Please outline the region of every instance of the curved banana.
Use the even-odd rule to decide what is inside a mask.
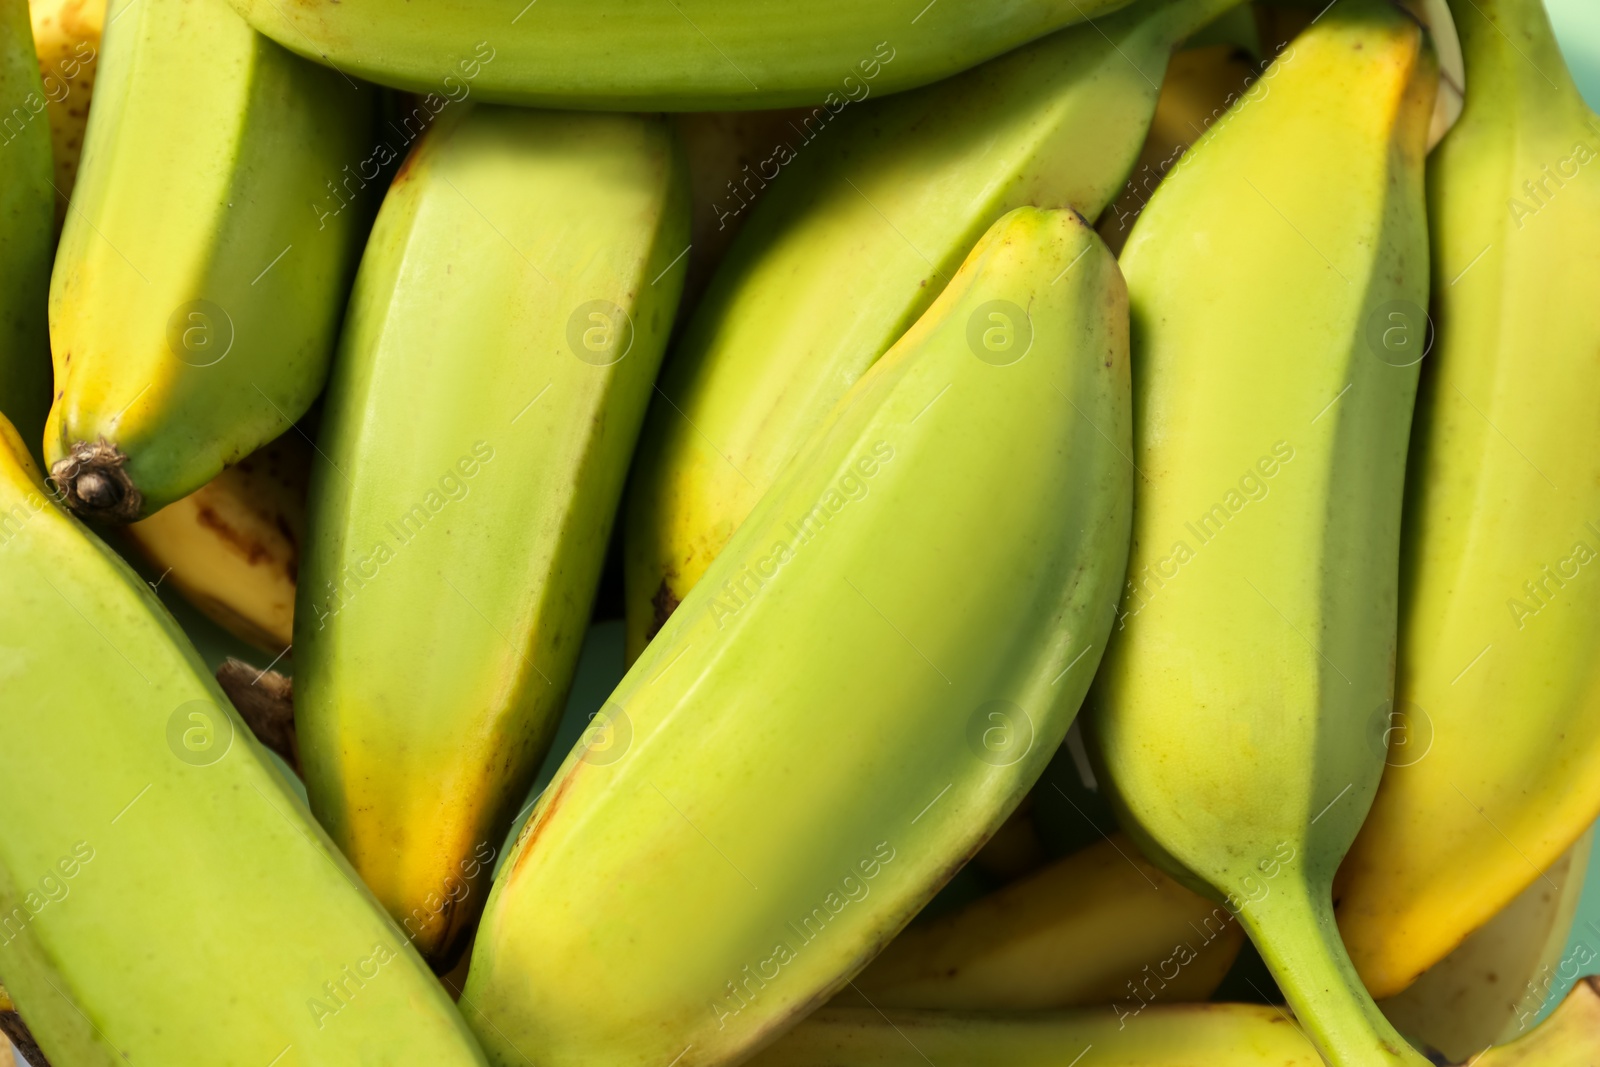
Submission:
[[[29,5],[33,37],[48,110],[54,168],[55,224],[58,234],[63,224],[80,163],[106,13],[107,0],[30,0]]]
[[[36,449],[50,397],[49,344],[46,315],[51,258],[53,253],[50,121],[40,113],[48,108],[34,50],[25,0],[0,0],[0,98],[8,111],[0,128],[0,413],[13,422]]]
[[[1244,933],[1227,910],[1193,893],[1144,860],[1133,843],[1119,834],[1054,863],[932,923],[907,928],[853,981],[851,991],[878,1007],[1021,1010],[1112,1004],[1121,1015],[1137,1015],[1147,1004],[1206,1000],[1222,980],[1242,944]]]
[[[1061,33],[935,87],[843,115],[832,126],[804,126],[758,171],[752,184],[773,180],[719,271],[670,360],[646,426],[624,528],[629,658],[635,657],[700,577],[803,442],[842,395],[932,302],[979,237],[1003,213],[1021,205],[1070,206],[1091,220],[1112,200],[1136,158],[1171,51],[1184,37],[1233,5],[1236,0],[1148,0],[1096,25]],[[720,213],[742,215],[745,200],[734,191]]]
[[[541,0],[512,8],[491,0],[457,0],[449,5],[400,3],[396,0],[341,0],[336,4],[285,6],[270,0],[231,0],[256,29],[299,54],[382,84],[427,94],[465,83],[482,100],[540,107],[650,111],[696,111],[813,106],[819,118],[856,100],[932,83],[1060,28],[1110,13],[1128,0],[1004,0],[945,0],[936,6],[923,0],[819,0],[801,9],[783,0],[674,0],[660,4],[626,0]]]
[[[1105,245],[1072,212],[1021,208],[998,220],[932,307],[838,406],[601,711],[606,718],[569,756],[533,812],[493,887],[461,1003],[496,1063],[521,1063],[520,1049],[538,1048],[541,1064],[720,1065],[743,1057],[837,989],[901,928],[1019,802],[1071,722],[1102,647],[1126,546],[1131,472],[1119,450],[1127,446],[1126,322],[1121,279]]]
[[[216,476],[202,488],[141,521],[125,527],[122,534],[152,566],[203,614],[238,638],[277,655],[292,644],[292,620],[300,558],[305,538],[307,484],[313,457],[312,446],[293,429]]]
[[[221,0],[113,0],[81,171],[55,263],[50,295],[50,326],[57,391],[45,437],[45,458],[70,507],[97,521],[122,523],[148,516],[202,486],[221,470],[287,430],[320,391],[368,215],[364,204],[375,92],[296,58],[256,34]]]
[[[1323,1061],[1310,1041],[1278,1008],[1263,1005],[1217,1003],[1161,1007],[1124,1026],[1111,1014],[1097,1011],[994,1015],[931,1011],[854,1009],[824,1007],[747,1063],[755,1067],[925,1067],[929,1062],[948,1067],[1321,1067]],[[1547,1021],[1514,1043],[1481,1051],[1466,1067],[1591,1067],[1600,1060],[1600,996],[1592,979],[1580,983]]]
[[[15,431],[0,420],[0,585],[8,591],[0,622],[0,677],[5,678],[6,714],[0,717],[0,810],[28,815],[0,821],[0,974],[33,1036],[54,1063],[76,1067],[130,1063],[260,1065],[274,1059],[309,1065],[480,1065],[483,1059],[444,992],[271,767],[176,625],[132,569],[53,502]]]
[[[1377,726],[1393,750],[1370,816],[1339,875],[1339,924],[1360,974],[1377,996],[1397,994],[1532,883],[1600,815],[1600,665],[1592,647],[1600,621],[1600,431],[1591,415],[1600,405],[1594,354],[1600,343],[1600,192],[1583,171],[1600,156],[1600,119],[1584,104],[1568,74],[1540,0],[1476,0],[1455,7],[1473,89],[1461,121],[1432,157],[1429,180],[1439,332],[1430,385],[1420,399],[1406,523],[1401,637],[1393,715]]]
[[[1420,24],[1385,0],[1338,0],[1183,158],[1140,216],[1123,256],[1134,316],[1136,523],[1124,609],[1090,704],[1090,719],[1123,828],[1174,875],[1230,902],[1322,1054],[1336,1067],[1422,1064],[1363,991],[1334,928],[1330,882],[1375,793],[1384,753],[1367,727],[1391,696],[1401,492],[1428,293],[1423,161],[1438,72]]]
[[[688,235],[687,181],[681,154],[665,120],[467,105],[447,114],[423,137],[388,193],[364,255],[325,408],[311,490],[310,531],[295,620],[295,711],[301,761],[312,810],[426,958],[447,970],[483,905],[494,858],[551,742],[587,627],[614,513],[678,299]]]

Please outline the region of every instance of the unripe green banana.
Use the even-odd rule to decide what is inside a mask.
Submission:
[[[1546,870],[1600,814],[1600,662],[1594,654],[1600,604],[1595,581],[1600,564],[1600,376],[1595,363],[1600,344],[1600,178],[1600,120],[1576,92],[1540,0],[1475,0],[1455,4],[1470,90],[1462,120],[1430,158],[1429,181],[1438,336],[1428,385],[1420,399],[1408,493],[1401,634],[1393,716],[1376,724],[1393,749],[1371,814],[1339,875],[1339,922],[1358,970],[1376,996],[1397,993],[1508,904]]]
[[[44,1052],[60,1067],[133,1064],[301,1065],[474,1065],[484,1061],[443,991],[274,770],[177,626],[142,579],[51,499],[14,430],[0,419],[0,584],[7,598],[0,620],[0,673],[7,709],[0,719],[0,810],[27,817],[0,819],[0,978]]]
[[[807,125],[743,180],[751,191],[774,179],[726,258],[672,357],[646,426],[624,529],[629,657],[636,657],[838,399],[932,302],[981,235],[1000,216],[1017,206],[1071,207],[1092,220],[1112,201],[1139,152],[1172,48],[1236,1],[1232,0],[1146,0],[1098,24],[1060,33],[943,84],[846,113],[820,129]],[[742,215],[745,198],[731,187],[720,214]]]
[[[1167,177],[1136,224],[1123,256],[1134,320],[1136,519],[1128,588],[1089,715],[1124,828],[1177,877],[1229,900],[1324,1058],[1337,1067],[1424,1063],[1384,1019],[1360,985],[1332,921],[1331,880],[1375,793],[1385,754],[1368,727],[1392,694],[1401,488],[1429,294],[1423,163],[1438,69],[1420,24],[1386,0],[1338,0],[1192,148]]]
[[[692,111],[811,106],[833,112],[853,100],[919,86],[944,78],[1057,29],[1112,12],[1128,0],[879,0],[818,0],[801,8],[784,0],[668,0],[662,4],[627,0],[528,0],[508,6],[491,0],[457,0],[447,5],[364,0],[287,7],[273,0],[231,0],[256,29],[302,55],[379,83],[420,92],[446,93],[468,81],[482,100],[531,106],[642,111]]]
[[[82,164],[51,280],[49,311],[57,390],[44,441],[45,458],[70,507],[96,521],[124,523],[147,516],[204,485],[223,468],[286,431],[320,391],[366,222],[363,164],[371,163],[374,91],[297,58],[255,33],[221,0],[112,0]]]
[[[612,521],[682,285],[689,215],[686,168],[666,120],[466,105],[442,117],[415,149],[387,195],[363,258],[327,399],[310,494],[309,531],[295,615],[295,701],[301,759],[311,807],[372,889],[432,962],[447,968],[482,907],[496,854],[552,740],[587,627]]]
[[[462,1003],[495,1062],[511,1065],[536,1048],[542,1064],[719,1065],[742,1058],[844,984],[1003,821],[1061,741],[1103,648],[1130,523],[1125,295],[1114,261],[1093,231],[1071,211],[1015,210],[994,225],[935,304],[837,407],[604,707],[606,723],[570,754],[530,817],[490,896]]]
[[[26,0],[0,0],[0,97],[6,117],[0,133],[0,412],[17,427],[37,455],[50,395],[49,344],[46,313],[53,244],[53,210],[51,133]]]

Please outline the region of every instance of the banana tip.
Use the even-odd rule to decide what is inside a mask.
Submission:
[[[66,504],[81,517],[100,523],[123,524],[136,520],[141,513],[143,497],[125,470],[128,457],[114,445],[102,438],[94,442],[79,441],[72,444],[69,454],[51,467],[51,477],[58,487]]]

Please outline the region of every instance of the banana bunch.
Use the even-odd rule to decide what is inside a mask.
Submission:
[[[1021,205],[1066,206],[1093,220],[1116,195],[1138,154],[1171,52],[1185,37],[1234,5],[1237,0],[1145,0],[1095,25],[1062,32],[939,85],[820,123],[797,123],[793,137],[740,184],[754,192],[768,184],[685,331],[665,374],[642,441],[624,524],[629,659],[639,655],[834,404],[931,304],[981,234],[1005,212]],[[750,198],[737,189],[719,207],[719,217],[742,215]]]

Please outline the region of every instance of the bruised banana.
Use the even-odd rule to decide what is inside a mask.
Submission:
[[[14,430],[0,419],[0,582],[8,598],[0,619],[0,671],[8,702],[0,723],[0,810],[29,813],[27,819],[0,819],[0,978],[39,1045],[55,1064],[78,1067],[129,1063],[259,1065],[273,1061],[311,1065],[481,1064],[482,1057],[444,992],[268,763],[186,639],[140,577],[52,500]],[[250,996],[234,995],[247,978]]]
[[[824,1007],[748,1062],[751,1067],[923,1067],[930,1063],[968,1067],[1318,1067],[1323,1063],[1314,1046],[1276,1006],[1212,1003],[1155,1008],[1125,1026],[1110,1013],[1099,1011],[989,1015],[974,1013]],[[1470,1067],[1591,1067],[1600,1061],[1600,996],[1594,978],[1578,984],[1551,1017],[1526,1036],[1508,1045],[1487,1049],[1463,1063]]]
[[[222,0],[113,0],[79,179],[56,259],[50,294],[50,326],[57,389],[45,437],[45,458],[70,507],[96,522],[127,523],[150,515],[201,487],[221,470],[287,430],[321,389],[367,218],[358,190],[334,185],[369,152],[375,92],[299,59],[254,33]]]
[[[159,581],[171,583],[201,613],[240,639],[276,655],[290,647],[297,576],[305,537],[307,484],[314,453],[308,440],[292,430],[225,470],[200,489],[143,520],[123,528],[123,535],[154,568]]]
[[[1532,883],[1600,815],[1600,664],[1593,652],[1600,621],[1600,430],[1592,414],[1600,403],[1594,356],[1600,341],[1600,194],[1584,172],[1600,155],[1600,119],[1585,105],[1570,78],[1540,0],[1475,0],[1455,5],[1472,88],[1462,120],[1436,151],[1428,167],[1438,339],[1419,406],[1406,515],[1402,620],[1394,708],[1376,731],[1391,742],[1391,756],[1368,821],[1339,874],[1339,926],[1363,981],[1379,996],[1397,994]]]
[[[463,105],[426,133],[387,194],[362,261],[325,406],[319,448],[328,461],[313,467],[308,542],[295,619],[295,710],[301,762],[312,809],[363,878],[430,961],[447,970],[484,903],[493,859],[545,754],[564,704],[591,611],[616,506],[677,303],[688,236],[687,178],[680,151],[665,119]]]
[[[1120,1014],[1134,1014],[1146,1004],[1206,1000],[1222,980],[1243,942],[1243,931],[1224,908],[1192,893],[1143,859],[1132,842],[1119,834],[1071,855],[928,925],[908,927],[856,978],[839,1002],[851,1003],[853,993],[879,1007],[973,1010],[1029,1010],[1115,1003]]]
[[[58,234],[64,221],[80,162],[108,0],[31,0],[29,6],[33,36],[49,119],[54,167],[55,225]]]
[[[1127,549],[1130,494],[1124,289],[1114,261],[1096,234],[1072,212],[1020,208],[997,221],[932,307],[840,403],[603,708],[604,721],[569,755],[530,817],[492,891],[461,1003],[495,1063],[522,1063],[518,1048],[535,1049],[548,1067],[579,1063],[717,1065],[741,1059],[842,986],[908,921],[1019,802],[1065,733],[1098,660]]]
[[[1338,0],[1185,156],[1142,213],[1122,257],[1134,316],[1136,523],[1124,609],[1088,707],[1121,827],[1174,876],[1229,901],[1320,1052],[1335,1067],[1423,1064],[1364,992],[1334,926],[1330,883],[1376,792],[1385,752],[1369,727],[1392,693],[1402,480],[1429,295],[1423,161],[1438,72],[1424,31],[1415,20],[1385,0]]]
[[[300,54],[381,84],[427,93],[469,77],[479,99],[526,106],[637,111],[699,111],[806,106],[834,108],[867,93],[889,93],[937,81],[1055,30],[1110,13],[1128,0],[1009,0],[946,0],[936,5],[920,0],[819,0],[800,8],[784,0],[677,0],[653,5],[631,0],[534,0],[510,7],[492,0],[459,0],[446,6],[375,0],[285,6],[273,0],[231,0],[256,29]]]
[[[0,131],[0,411],[25,435],[36,455],[50,396],[50,366],[47,321],[48,281],[53,250],[50,128],[48,120],[37,113],[45,108],[44,90],[33,45],[26,0],[0,0],[0,98],[9,112]]]
[[[627,644],[630,661],[693,587],[773,481],[841,396],[930,305],[983,232],[1006,211],[1019,206],[1071,207],[1092,220],[1110,203],[1129,173],[1156,104],[1158,86],[1175,44],[1232,6],[1236,0],[1146,0],[1098,24],[1060,33],[945,83],[819,122],[797,122],[793,136],[744,178],[739,188],[763,194],[672,355],[646,425],[625,522]],[[718,209],[719,217],[742,215],[747,198],[736,188]]]

